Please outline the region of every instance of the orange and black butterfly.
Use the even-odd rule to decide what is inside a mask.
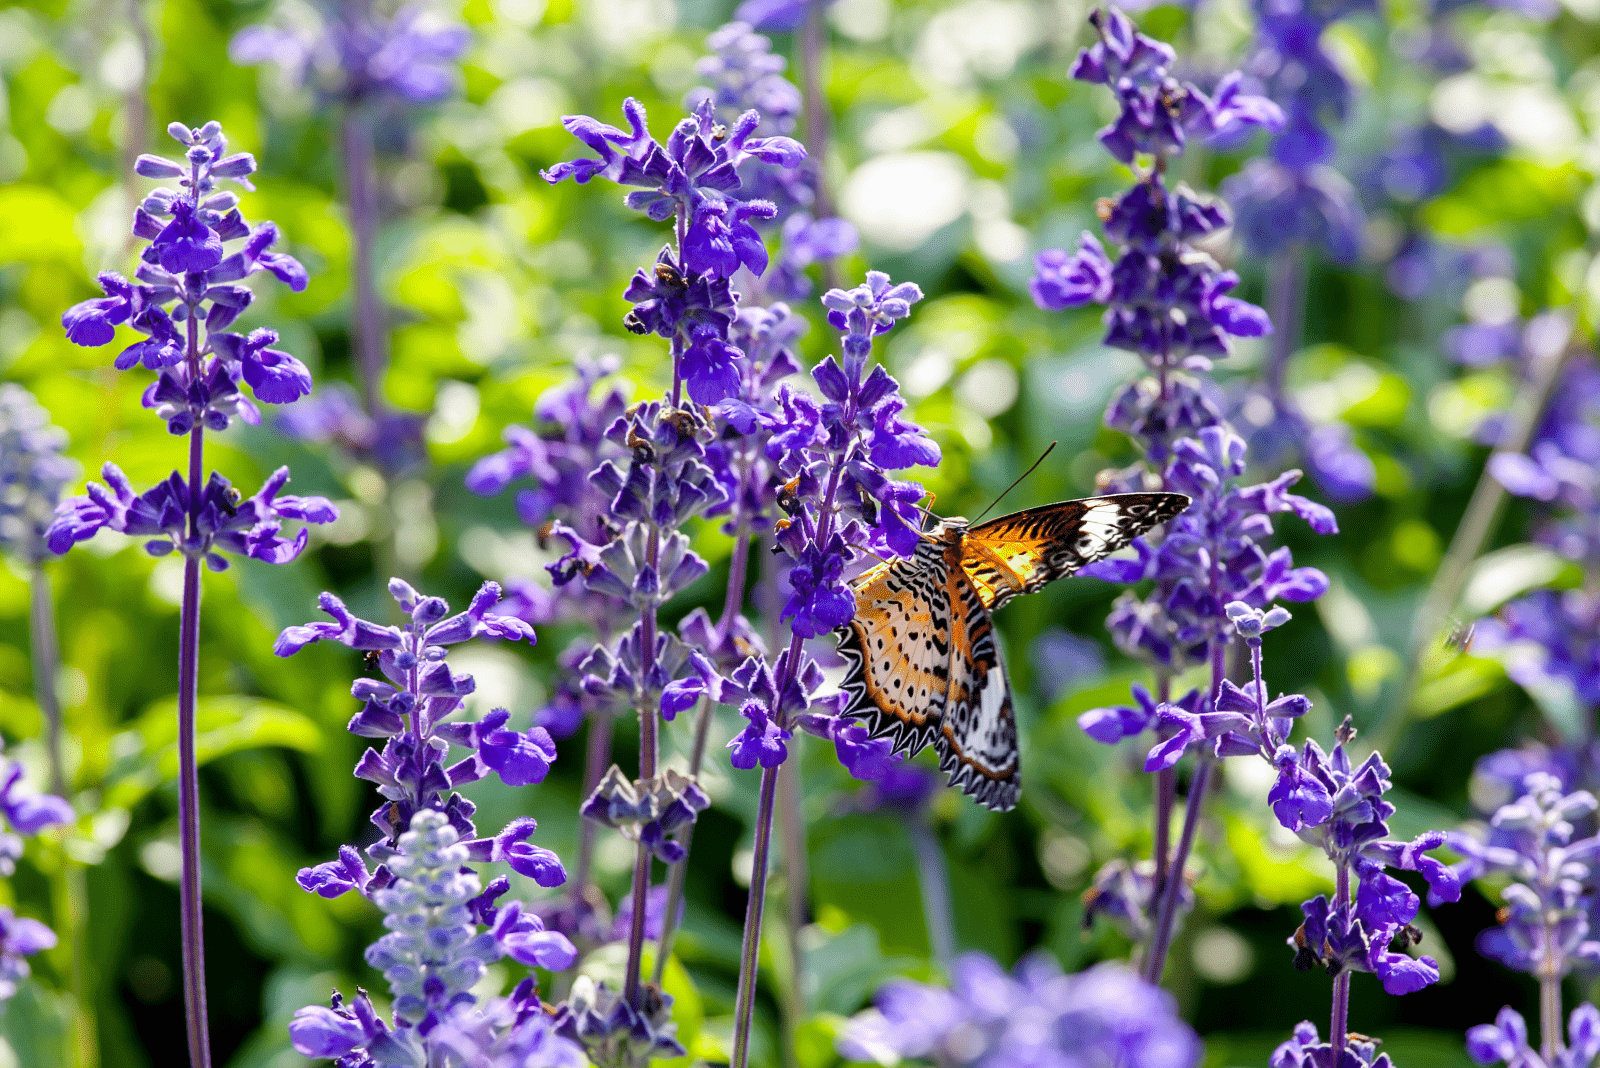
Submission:
[[[1014,596],[1030,593],[1126,546],[1132,539],[1185,510],[1191,499],[1178,493],[1132,493],[1068,501],[1025,510],[972,526],[963,518],[947,518],[925,536],[913,555],[876,566],[853,581],[857,615],[835,633],[846,664],[847,715],[863,717],[872,736],[890,738],[895,752],[913,755],[932,743],[950,783],[986,807],[1003,811],[1014,807],[1020,795],[1018,740],[1010,692],[990,615]]]

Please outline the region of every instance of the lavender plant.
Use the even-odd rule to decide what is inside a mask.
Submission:
[[[1156,159],[1140,184],[1107,211],[1107,230],[1127,246],[1115,267],[1087,235],[1077,254],[1042,253],[1034,293],[1043,307],[1066,307],[1093,299],[1108,304],[1106,343],[1138,352],[1157,377],[1127,387],[1112,399],[1105,422],[1133,437],[1162,474],[1138,467],[1108,476],[1112,484],[1141,486],[1150,481],[1189,494],[1195,503],[1170,523],[1159,546],[1137,541],[1137,559],[1096,564],[1084,572],[1123,582],[1154,581],[1149,596],[1121,595],[1107,624],[1120,648],[1158,668],[1158,695],[1137,687],[1135,705],[1091,710],[1078,721],[1091,736],[1110,744],[1153,727],[1157,737],[1143,767],[1156,775],[1155,862],[1146,870],[1118,863],[1096,878],[1088,913],[1108,915],[1145,944],[1144,977],[1159,982],[1184,896],[1184,869],[1215,763],[1223,757],[1255,754],[1278,772],[1267,800],[1280,824],[1325,852],[1335,868],[1335,896],[1319,895],[1301,906],[1306,920],[1292,938],[1299,969],[1321,965],[1334,977],[1330,1031],[1325,1047],[1309,1022],[1274,1055],[1277,1068],[1331,1064],[1346,1052],[1371,1065],[1376,1047],[1349,1038],[1348,1011],[1351,972],[1373,971],[1390,994],[1406,994],[1439,979],[1435,962],[1393,950],[1415,945],[1418,897],[1385,869],[1416,870],[1426,877],[1434,903],[1459,897],[1459,881],[1449,868],[1425,854],[1446,841],[1438,831],[1405,843],[1388,838],[1388,769],[1376,752],[1355,767],[1346,749],[1355,733],[1347,719],[1330,754],[1308,739],[1298,751],[1289,741],[1294,723],[1311,705],[1303,694],[1270,697],[1263,671],[1263,636],[1291,619],[1278,600],[1309,601],[1326,592],[1327,578],[1313,567],[1294,568],[1289,550],[1263,548],[1274,515],[1293,511],[1322,534],[1338,531],[1331,511],[1289,491],[1299,471],[1247,488],[1233,483],[1245,470],[1247,444],[1219,414],[1200,383],[1182,372],[1209,370],[1211,357],[1229,352],[1229,336],[1259,336],[1271,329],[1260,309],[1218,296],[1235,282],[1183,242],[1190,233],[1208,233],[1227,225],[1222,210],[1183,190],[1167,195],[1159,182],[1165,160],[1182,147],[1185,114],[1191,130],[1218,129],[1221,108],[1266,125],[1278,121],[1272,104],[1237,97],[1237,79],[1224,78],[1214,103],[1164,77],[1172,52],[1134,31],[1116,12],[1094,19],[1102,42],[1080,55],[1075,75],[1116,84],[1125,104],[1122,118],[1100,136],[1120,159],[1140,150]],[[1180,839],[1172,850],[1167,835],[1177,764],[1189,750],[1198,754]],[[1174,700],[1169,695],[1173,674],[1191,664],[1209,664],[1210,686]],[[1228,678],[1231,646],[1248,650],[1251,679],[1242,687]]]
[[[1490,819],[1486,836],[1459,831],[1448,835],[1449,846],[1464,858],[1452,870],[1460,880],[1508,874],[1512,880],[1500,893],[1505,903],[1499,914],[1500,926],[1484,931],[1478,939],[1478,951],[1512,969],[1532,974],[1539,982],[1539,1053],[1531,1051],[1523,1018],[1507,1005],[1492,1024],[1477,1025],[1467,1033],[1468,1051],[1479,1064],[1562,1065],[1585,1068],[1600,1054],[1600,1016],[1591,1004],[1581,1005],[1572,1015],[1569,1049],[1562,1049],[1562,983],[1576,966],[1600,963],[1600,943],[1590,938],[1589,921],[1595,894],[1594,856],[1600,851],[1600,836],[1579,836],[1578,828],[1591,824],[1597,801],[1587,790],[1567,792],[1557,777],[1538,771],[1521,779],[1520,796],[1498,809]]]
[[[1243,70],[1287,115],[1267,157],[1253,159],[1224,184],[1223,195],[1234,208],[1236,233],[1253,254],[1270,259],[1267,304],[1276,328],[1260,378],[1239,402],[1251,425],[1250,444],[1263,462],[1277,466],[1302,456],[1318,484],[1336,501],[1357,501],[1372,493],[1375,464],[1351,441],[1349,429],[1339,422],[1312,424],[1286,389],[1287,366],[1300,340],[1310,256],[1315,248],[1339,264],[1354,261],[1360,249],[1365,219],[1355,188],[1331,165],[1336,149],[1332,125],[1346,120],[1354,92],[1322,40],[1331,24],[1376,8],[1366,0],[1336,0],[1330,3],[1256,3],[1256,47]]]
[[[0,867],[8,876],[23,847],[17,834],[31,836],[48,827],[70,823],[75,819],[65,765],[63,719],[57,684],[61,667],[54,600],[46,562],[50,558],[45,536],[64,488],[78,477],[78,465],[63,454],[69,440],[31,393],[17,384],[0,385],[0,550],[14,556],[27,571],[29,590],[29,646],[35,698],[45,728],[51,795],[36,794],[22,785],[22,767],[1,757],[4,786],[0,788],[0,810],[17,833],[0,838]],[[65,902],[64,914],[56,917],[72,952],[72,989],[79,1017],[90,1018],[93,1012],[84,985],[87,913],[87,889],[80,866],[65,862],[58,876],[64,885],[56,900]],[[6,911],[0,918],[0,997],[9,998],[29,972],[26,957],[56,945],[56,934],[38,921]],[[91,1026],[78,1029],[80,1036],[93,1033]]]
[[[437,103],[454,92],[460,77],[451,64],[472,42],[468,28],[442,20],[419,3],[392,8],[367,0],[333,0],[307,19],[308,10],[286,5],[274,23],[246,27],[231,40],[228,53],[236,64],[270,63],[279,67],[290,82],[312,89],[337,123],[344,192],[353,237],[351,331],[357,362],[363,420],[349,410],[346,395],[330,391],[316,407],[321,420],[304,414],[287,429],[311,440],[335,440],[383,463],[385,471],[399,471],[419,456],[421,423],[414,415],[386,412],[381,390],[388,361],[388,341],[373,254],[380,224],[380,178],[377,163],[378,127],[391,124],[408,109]]]
[[[225,179],[249,191],[256,162],[249,153],[229,153],[220,124],[213,121],[195,130],[176,122],[167,131],[184,149],[181,162],[156,155],[140,155],[135,170],[142,177],[177,181],[178,188],[157,187],[136,208],[132,233],[147,241],[133,282],[114,272],[103,272],[98,280],[106,296],[76,304],[61,317],[70,341],[90,348],[109,344],[122,324],[142,335],[115,358],[119,371],[143,365],[157,376],[141,397],[175,435],[188,437],[188,477],[177,472],[140,494],[118,468],[109,462],[101,470],[106,485],[89,483],[87,495],[62,502],[44,540],[58,554],[106,529],[145,539],[144,550],[156,557],[178,552],[184,561],[179,660],[178,728],[183,974],[191,1067],[207,1068],[210,1060],[206,1019],[201,915],[198,789],[195,732],[199,655],[200,565],[219,572],[230,567],[224,551],[280,565],[294,560],[308,543],[308,529],[286,538],[282,522],[331,523],[338,511],[323,497],[279,496],[290,475],[287,466],[274,471],[255,495],[246,498],[221,473],[204,471],[205,433],[225,430],[235,418],[257,425],[261,412],[240,387],[247,384],[257,401],[285,405],[311,392],[311,374],[299,359],[274,347],[279,334],[263,326],[246,335],[227,331],[255,298],[247,278],[266,272],[299,292],[307,285],[307,272],[292,256],[272,250],[280,235],[273,222],[250,226],[240,212],[238,194],[217,187]]]
[[[348,1009],[336,991],[331,1008],[307,1007],[298,1013],[290,1031],[296,1048],[307,1056],[334,1058],[340,1068],[438,1065],[582,1065],[580,1047],[557,1034],[529,978],[507,998],[481,1002],[471,993],[490,965],[503,958],[558,972],[572,965],[577,953],[570,941],[517,901],[496,905],[511,885],[503,875],[484,885],[467,863],[500,863],[548,888],[563,884],[566,871],[554,852],[529,842],[538,825],[532,817],[518,817],[493,836],[480,837],[471,819],[476,809],[456,788],[494,774],[511,787],[543,782],[557,751],[545,729],[510,730],[508,710],[495,709],[474,722],[462,719],[463,700],[477,688],[472,677],[450,669],[447,648],[477,638],[533,642],[535,633],[525,621],[497,612],[501,592],[495,583],[484,583],[465,612],[450,615],[448,604],[393,579],[389,591],[409,621],[401,627],[356,618],[335,595],[324,593],[319,604],[333,620],[286,628],[273,651],[287,658],[315,641],[331,641],[375,654],[383,679],[358,678],[351,694],[363,704],[348,726],[359,737],[384,740],[382,751],[368,747],[355,768],[356,776],[375,784],[383,801],[370,819],[384,836],[366,852],[378,865],[371,870],[353,845],[341,847],[338,858],[300,871],[297,881],[303,889],[329,899],[356,890],[384,911],[389,932],[367,949],[366,960],[385,975],[394,996],[393,1024],[383,1022],[362,991]],[[452,745],[468,753],[451,763]]]
[[[393,995],[393,1024],[385,1022],[362,990],[348,1007],[336,991],[329,1007],[309,1006],[298,1011],[289,1029],[295,1049],[307,1057],[331,1059],[340,1068],[579,1068],[587,1063],[580,1048],[543,1009],[532,976],[521,980],[509,996],[478,1000],[471,991],[492,963],[507,957],[523,965],[560,969],[570,965],[575,952],[562,935],[544,930],[537,917],[523,911],[519,902],[495,904],[508,887],[503,875],[484,889],[476,872],[466,865],[475,855],[458,828],[460,817],[430,806],[414,811],[408,829],[391,843],[368,848],[381,865],[362,888],[384,913],[389,932],[367,949],[367,962],[382,971]]]
[[[925,1060],[940,1068],[1000,1068],[1012,1065],[1082,1065],[1100,1068],[1195,1068],[1203,1053],[1199,1038],[1177,1014],[1173,997],[1117,963],[1105,963],[1075,975],[1065,975],[1050,954],[1039,951],[1024,958],[1010,975],[983,953],[964,954],[953,964],[950,988],[896,979],[878,991],[875,1008],[855,1016],[837,1042],[839,1052],[850,1059],[894,1066],[907,1057]]]

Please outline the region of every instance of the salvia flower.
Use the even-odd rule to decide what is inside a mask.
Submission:
[[[368,747],[355,768],[356,777],[375,783],[384,802],[370,818],[393,843],[421,810],[446,812],[474,862],[503,862],[545,887],[563,884],[567,875],[555,854],[528,841],[538,825],[529,817],[518,818],[493,837],[479,837],[471,820],[475,806],[455,792],[457,787],[495,774],[511,786],[541,783],[556,757],[555,743],[541,726],[522,731],[509,729],[510,713],[496,708],[474,723],[459,720],[464,698],[477,688],[472,676],[454,672],[447,661],[448,647],[476,638],[534,641],[533,628],[521,619],[496,612],[501,592],[495,583],[485,583],[464,612],[452,614],[444,599],[422,595],[402,580],[392,579],[388,589],[410,621],[403,625],[378,624],[358,618],[332,593],[323,593],[319,602],[332,621],[286,627],[273,648],[277,655],[287,657],[316,641],[330,641],[375,654],[382,679],[357,678],[351,694],[364,703],[347,728],[358,737],[384,740],[382,751]],[[329,898],[354,890],[369,896],[393,878],[383,867],[371,874],[354,850],[345,849],[337,860],[302,870],[296,879],[303,888]],[[465,758],[450,762],[451,746],[467,750]]]
[[[718,122],[712,100],[703,100],[691,117],[681,120],[664,146],[650,134],[643,107],[631,97],[623,104],[630,131],[623,131],[586,116],[565,116],[562,124],[600,156],[556,165],[540,173],[552,185],[570,177],[581,184],[598,176],[637,189],[626,196],[628,206],[656,220],[680,219],[682,270],[690,274],[726,279],[743,265],[759,276],[766,268],[767,252],[750,219],[770,218],[777,210],[769,201],[741,199],[733,195],[741,188],[740,165],[751,158],[772,166],[795,168],[805,157],[804,147],[786,136],[754,137],[761,116],[754,109],[746,112],[730,127]]]
[[[579,976],[568,998],[557,1007],[554,1022],[557,1034],[581,1046],[594,1068],[646,1068],[651,1060],[684,1057],[688,1051],[676,1037],[677,1025],[672,1021],[671,1008],[675,1000],[653,984],[643,984],[641,1005],[632,1005],[616,991],[588,976]]]
[[[1379,1043],[1375,1040],[1355,1034],[1347,1034],[1345,1048],[1335,1065],[1330,1043],[1321,1040],[1316,1025],[1303,1020],[1295,1028],[1291,1039],[1279,1045],[1274,1051],[1269,1061],[1270,1068],[1392,1068],[1393,1063],[1388,1054],[1378,1052]]]
[[[408,4],[397,7],[364,3],[343,3],[293,10],[277,23],[249,26],[235,35],[229,45],[229,58],[236,64],[273,63],[292,81],[310,87],[323,97],[352,105],[383,103],[426,105],[442,100],[454,90],[460,78],[452,63],[471,45],[471,33],[465,26],[445,21],[423,4]],[[287,17],[314,13],[315,19]]]
[[[298,1011],[289,1028],[292,1044],[304,1056],[334,1059],[339,1068],[576,1068],[584,1062],[577,1047],[557,1035],[540,1005],[531,978],[522,981],[510,997],[480,1004],[471,991],[492,964],[506,958],[527,966],[561,970],[572,965],[577,952],[564,935],[545,930],[539,919],[516,902],[498,908],[494,902],[508,887],[503,877],[485,890],[471,867],[472,851],[447,813],[429,807],[416,812],[393,845],[380,844],[371,850],[382,861],[389,880],[369,895],[384,913],[388,932],[366,950],[366,961],[383,974],[392,992],[393,1024],[380,1018],[363,990],[348,1009],[336,991],[330,1007],[309,1006]]]
[[[1039,951],[1023,959],[1011,975],[982,953],[964,954],[953,963],[950,989],[901,979],[893,980],[878,991],[875,1008],[854,1017],[837,1043],[840,1052],[848,1058],[891,1066],[912,1057],[950,1068],[1003,1068],[1014,1065],[1076,1065],[1127,1068],[1194,1068],[1203,1050],[1199,1039],[1177,1014],[1171,994],[1145,983],[1123,965],[1108,963],[1068,976],[1046,952]]]
[[[307,286],[307,273],[294,257],[272,250],[281,235],[271,221],[253,227],[240,215],[238,194],[217,187],[225,179],[249,191],[256,162],[249,153],[229,153],[220,125],[212,121],[196,131],[176,122],[167,131],[185,149],[182,162],[155,155],[141,155],[134,170],[142,177],[177,180],[178,188],[160,187],[147,194],[135,212],[133,233],[147,242],[133,282],[112,271],[98,276],[105,297],[79,303],[63,314],[62,324],[73,343],[95,348],[113,341],[117,326],[127,325],[144,337],[120,352],[114,363],[122,371],[141,365],[158,375],[143,396],[143,405],[158,412],[173,434],[186,434],[198,424],[221,431],[236,417],[254,425],[261,421],[256,404],[241,392],[240,383],[249,386],[256,401],[285,405],[312,391],[310,372],[296,357],[274,347],[279,335],[264,328],[243,336],[226,330],[253,301],[255,292],[243,282],[252,274],[269,273],[298,292]]]
[[[1600,837],[1577,835],[1577,828],[1586,824],[1598,805],[1588,790],[1567,792],[1557,777],[1537,771],[1523,779],[1521,796],[1500,807],[1490,819],[1486,839],[1460,830],[1448,835],[1448,846],[1463,857],[1452,869],[1462,881],[1503,873],[1514,879],[1501,892],[1506,904],[1499,914],[1501,924],[1482,933],[1478,940],[1479,952],[1505,965],[1543,979],[1563,979],[1578,963],[1600,963],[1600,943],[1590,937],[1589,918],[1594,896],[1594,858],[1600,851]]]
[[[1097,239],[1085,233],[1074,252],[1049,248],[1038,255],[1030,288],[1037,306],[1054,312],[1091,303],[1106,305],[1104,344],[1138,354],[1157,378],[1149,387],[1138,382],[1117,393],[1107,410],[1107,423],[1153,445],[1152,458],[1162,462],[1173,439],[1220,422],[1220,412],[1183,371],[1209,370],[1212,359],[1228,355],[1234,338],[1268,334],[1272,326],[1262,310],[1227,294],[1239,283],[1195,243],[1229,225],[1223,206],[1181,185],[1169,189],[1165,175],[1168,160],[1182,153],[1190,135],[1208,135],[1229,127],[1281,127],[1282,113],[1269,101],[1242,93],[1238,74],[1225,77],[1212,98],[1167,74],[1174,57],[1171,47],[1137,32],[1126,16],[1112,8],[1090,15],[1100,41],[1079,53],[1072,77],[1112,87],[1123,109],[1119,118],[1099,134],[1107,150],[1126,164],[1147,156],[1155,162],[1139,171],[1139,183],[1099,209],[1107,237],[1122,247],[1113,257]]]
[[[68,443],[65,431],[50,422],[50,415],[27,390],[18,384],[0,384],[0,550],[12,551],[25,561],[37,560],[46,554],[46,533],[64,488],[79,476],[76,463],[62,454]]]
[[[1600,1010],[1586,1002],[1574,1009],[1569,1018],[1567,1041],[1563,1047],[1558,1039],[1550,1043],[1555,1046],[1554,1056],[1548,1060],[1529,1044],[1528,1030],[1522,1016],[1509,1007],[1503,1007],[1497,1015],[1495,1023],[1474,1026],[1466,1034],[1466,1050],[1477,1064],[1487,1066],[1503,1062],[1510,1068],[1591,1068],[1600,1054]]]
[[[8,907],[0,906],[0,1004],[7,1002],[16,994],[21,983],[32,974],[27,958],[57,946],[57,938],[54,932],[44,924],[31,918],[18,916]]]

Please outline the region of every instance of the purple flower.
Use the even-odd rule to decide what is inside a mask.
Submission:
[[[536,726],[523,733],[502,730],[483,735],[480,752],[485,763],[509,786],[526,786],[542,782],[556,756],[555,742],[544,728]]]
[[[776,767],[787,759],[787,743],[793,734],[772,721],[765,706],[756,701],[747,701],[740,707],[740,715],[749,721],[747,727],[728,743],[727,748],[731,750],[730,761],[735,768],[747,770],[759,765],[765,768]]]
[[[8,907],[0,906],[0,1003],[7,1001],[17,993],[20,983],[32,973],[26,958],[55,947],[58,941],[54,932],[44,924],[32,918],[18,916]]]
[[[924,1059],[943,1065],[995,1068],[1012,1065],[1114,1064],[1131,1068],[1194,1068],[1202,1053],[1201,1042],[1177,1015],[1170,995],[1145,983],[1121,964],[1102,964],[1076,975],[1064,975],[1052,957],[1040,950],[1020,961],[1011,975],[982,954],[966,953],[953,963],[950,990],[897,978],[878,991],[875,1008],[853,1018],[838,1042],[838,1051],[849,1059],[890,1063],[901,1057]]]
[[[248,337],[230,333],[214,334],[211,339],[214,352],[231,366],[238,366],[244,379],[252,388],[257,398],[268,403],[279,404],[289,403],[312,392],[311,375],[303,363],[288,353],[268,347],[279,341],[277,332],[266,328],[254,330]]]
[[[451,63],[470,47],[471,33],[465,26],[441,22],[425,5],[409,4],[398,8],[340,7],[329,9],[318,26],[250,26],[236,34],[229,44],[229,57],[238,66],[267,62],[279,66],[289,78],[352,105],[378,101],[423,105],[445,99],[456,87],[460,79]]]
[[[26,563],[43,557],[47,549],[45,537],[63,490],[78,478],[78,465],[63,454],[69,442],[65,431],[51,423],[51,415],[20,384],[0,384],[0,485],[0,548],[16,552]]]

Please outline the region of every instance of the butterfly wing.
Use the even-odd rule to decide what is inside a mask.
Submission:
[[[947,773],[950,784],[991,810],[1006,811],[1014,808],[1020,796],[1020,764],[1017,727],[1007,677],[990,616],[982,594],[963,568],[953,565],[947,585],[954,608],[950,684],[935,743],[941,769]]]
[[[968,530],[963,541],[962,565],[990,611],[1018,595],[1032,592],[1126,546],[1134,538],[1185,510],[1191,500],[1183,494],[1155,492],[1114,495],[1054,503],[1000,517]]]
[[[943,579],[948,569],[944,548],[937,542],[923,542],[913,556],[883,564],[863,574],[851,584],[858,604],[854,620],[837,631],[839,650],[847,665],[841,688],[847,696],[846,715],[864,716],[873,737],[890,737],[896,752],[913,755],[935,740],[949,688],[951,657],[951,610]]]

